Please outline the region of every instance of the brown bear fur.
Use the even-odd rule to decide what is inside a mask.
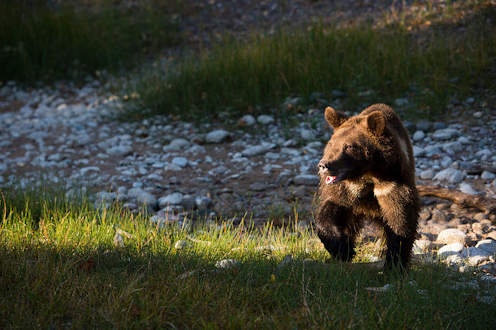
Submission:
[[[370,220],[384,229],[384,237],[387,248],[386,255],[386,267],[390,268],[394,265],[407,266],[417,233],[419,207],[419,199],[414,176],[415,168],[411,143],[407,132],[400,119],[389,106],[382,104],[374,104],[356,116],[350,117],[329,107],[325,111],[325,118],[334,129],[334,134],[325,147],[323,158],[319,161],[320,187],[320,204],[316,217],[316,225],[317,233],[325,247],[332,256],[343,261],[351,261],[354,255],[355,240],[362,226],[364,220]]]

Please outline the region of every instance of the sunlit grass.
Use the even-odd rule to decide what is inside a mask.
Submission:
[[[195,226],[190,231],[176,226],[161,227],[151,225],[146,219],[114,209],[99,212],[86,200],[73,204],[55,190],[52,195],[65,203],[58,204],[40,199],[40,190],[32,188],[23,204],[40,200],[42,204],[39,223],[35,227],[22,206],[8,197],[0,205],[5,211],[0,234],[0,327],[5,329],[46,328],[150,328],[315,329],[327,328],[386,329],[410,328],[427,329],[460,328],[489,329],[495,320],[495,307],[477,300],[479,293],[495,288],[480,282],[479,287],[463,286],[456,291],[449,287],[459,282],[466,283],[477,278],[473,275],[453,273],[436,264],[414,266],[406,277],[379,273],[366,267],[350,267],[336,263],[324,263],[328,255],[311,231],[294,232],[269,226],[261,230],[246,230],[245,226],[234,228],[222,221]],[[234,259],[240,264],[226,269],[217,268],[215,263],[224,259]],[[124,230],[123,244],[115,245],[116,230]],[[385,292],[370,291],[369,287],[379,288],[391,283],[392,289]],[[179,239],[188,242],[182,249],[174,248]],[[4,196],[11,196],[9,187],[3,189]]]

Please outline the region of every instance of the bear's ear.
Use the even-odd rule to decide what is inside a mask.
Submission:
[[[386,121],[383,113],[379,111],[373,111],[367,116],[365,121],[364,122],[365,125],[369,131],[375,135],[380,135],[382,134],[384,130],[386,125]]]
[[[341,112],[337,111],[330,107],[325,108],[325,117],[330,126],[335,129],[342,125],[342,124],[348,120],[349,116]]]

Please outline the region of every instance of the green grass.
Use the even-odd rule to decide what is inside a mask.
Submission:
[[[31,188],[23,202],[13,199],[12,188],[4,188],[1,209],[6,206],[0,231],[0,328],[5,329],[113,328],[218,329],[319,329],[323,328],[384,329],[445,329],[450,328],[491,329],[495,321],[496,306],[477,301],[477,296],[485,290],[495,290],[481,283],[479,289],[466,286],[456,290],[449,288],[457,282],[466,282],[476,279],[475,275],[454,273],[437,264],[414,266],[405,278],[393,274],[385,275],[364,267],[348,268],[337,263],[325,264],[327,255],[311,232],[303,232],[299,237],[271,227],[255,233],[242,228],[204,226],[187,232],[177,227],[158,228],[150,226],[145,219],[120,212],[117,208],[100,214],[86,201],[72,202],[56,191],[52,191],[53,198],[42,203],[42,211],[36,225],[34,219],[23,211],[31,201],[43,201],[39,196],[50,188]],[[124,247],[114,247],[115,224],[132,236],[124,239]],[[240,265],[230,269],[216,269],[215,262],[227,258],[238,260]],[[392,283],[393,289],[386,292],[369,291],[367,287],[380,287]],[[178,240],[189,240],[189,247],[177,250],[173,247]],[[293,262],[278,268],[284,255],[293,255]],[[54,205],[55,196],[64,203]],[[276,249],[261,248],[272,244]],[[190,241],[187,236],[196,238],[197,242]]]
[[[289,96],[300,96],[304,103],[318,105],[308,99],[313,92],[322,92],[328,102],[334,101],[332,91],[336,89],[348,94],[341,101],[341,106],[350,111],[363,110],[363,105],[378,101],[392,104],[397,97],[411,98],[410,113],[425,116],[443,114],[451,98],[462,98],[474,92],[474,88],[494,90],[496,47],[496,30],[493,25],[485,26],[477,19],[494,14],[494,9],[487,8],[472,20],[458,24],[466,25],[466,31],[460,33],[457,25],[445,24],[430,28],[426,31],[411,31],[403,24],[391,24],[381,28],[366,26],[331,27],[320,24],[307,29],[281,30],[273,36],[255,35],[249,40],[223,42],[210,49],[173,62],[166,66],[156,65],[157,69],[147,76],[140,77],[134,89],[141,96],[141,104],[137,109],[149,108],[156,114],[173,114],[188,118],[218,118],[226,111],[236,119],[252,110],[256,113],[266,113],[270,110],[281,117],[287,115],[287,109],[280,104]]]
[[[140,6],[136,8],[126,8],[122,6],[113,6],[110,1],[97,1],[92,5],[70,5],[50,6],[49,1],[8,0],[0,2],[0,81],[14,80],[30,82],[41,80],[52,81],[56,79],[80,79],[89,76],[101,75],[106,70],[114,73],[121,69],[134,69],[137,61],[141,61],[151,54],[157,54],[162,48],[178,43],[179,33],[166,8],[153,6]]]

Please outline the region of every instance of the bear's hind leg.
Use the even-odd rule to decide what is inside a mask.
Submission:
[[[355,231],[353,227],[353,222],[352,213],[350,209],[327,202],[317,210],[316,221],[317,234],[324,246],[331,256],[342,261],[351,261],[355,255],[354,245],[355,235]]]

